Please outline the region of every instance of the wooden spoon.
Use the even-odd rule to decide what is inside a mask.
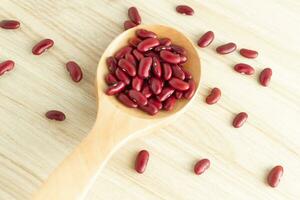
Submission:
[[[75,200],[82,199],[96,178],[100,170],[112,154],[123,144],[131,138],[146,130],[156,127],[160,124],[168,122],[182,112],[193,99],[189,100],[181,100],[177,102],[174,110],[169,112],[161,111],[153,117],[137,109],[131,109],[126,107],[117,101],[115,97],[105,95],[107,86],[103,78],[108,72],[106,64],[106,58],[114,54],[120,48],[128,44],[128,40],[134,36],[136,29],[143,28],[154,32],[160,37],[167,37],[171,39],[172,43],[184,47],[187,51],[188,62],[183,65],[192,74],[198,88],[200,77],[200,59],[194,46],[190,40],[181,33],[174,29],[166,26],[158,25],[141,25],[125,31],[112,41],[103,54],[98,64],[96,80],[98,99],[98,107],[97,118],[93,128],[87,136],[74,150],[54,171],[45,182],[40,189],[34,196],[33,199],[38,200]]]

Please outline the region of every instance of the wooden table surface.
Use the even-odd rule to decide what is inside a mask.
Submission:
[[[127,19],[127,9],[133,5],[138,7],[144,24],[163,24],[175,27],[196,42],[200,35],[209,30],[214,30],[216,37],[214,43],[208,48],[198,50],[202,64],[201,88],[189,109],[174,122],[126,144],[112,157],[87,196],[87,200],[106,199],[120,199],[124,200],[141,199],[187,200],[206,199],[253,199],[292,200],[300,198],[300,133],[299,129],[300,109],[300,0],[240,0],[184,1],[195,9],[195,16],[183,16],[175,12],[175,7],[183,1],[166,0],[162,1],[81,0],[25,0],[1,0],[0,11],[0,19],[17,19],[21,21],[21,29],[13,31],[0,30],[0,60],[12,59],[17,63],[14,70],[0,77],[0,200],[20,200],[29,199],[49,174],[86,135],[92,126],[96,115],[96,104],[94,82],[97,63],[102,53],[113,38],[123,31],[123,21]],[[219,45],[227,42],[235,42],[239,48],[243,47],[258,50],[259,54],[257,59],[251,60],[241,57],[237,52],[223,56],[216,54],[214,49]],[[142,149],[148,149],[151,155],[146,174],[138,175],[133,169],[135,154]],[[284,165],[285,173],[278,188],[274,189],[265,184],[267,173],[274,165]],[[64,65],[68,60],[74,60],[82,66],[85,78],[78,84],[71,81]],[[34,44],[44,38],[52,38],[55,42],[55,47],[41,56],[31,55],[31,49]],[[202,176],[195,176],[192,169],[195,162],[202,158],[210,158],[212,167]],[[257,81],[259,73],[264,67],[270,67],[274,70],[270,87],[262,87]],[[232,66],[239,62],[245,62],[254,66],[257,72],[252,76],[245,76],[235,72]],[[217,104],[209,106],[203,102],[212,87],[219,87],[222,91],[222,98]],[[67,120],[63,122],[50,121],[44,117],[44,113],[51,109],[57,109],[66,112]],[[234,115],[242,110],[249,114],[248,122],[240,129],[234,129],[231,125]]]

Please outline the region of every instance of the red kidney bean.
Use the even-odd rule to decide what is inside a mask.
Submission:
[[[172,69],[170,65],[171,64],[165,63],[163,65],[163,76],[164,80],[169,80],[172,76]]]
[[[153,57],[152,66],[152,70],[155,77],[160,78],[162,73],[162,69],[161,64],[158,58],[157,57]]]
[[[176,99],[181,99],[183,95],[183,92],[179,91],[176,91],[175,94]]]
[[[199,40],[198,41],[198,46],[202,48],[209,46],[213,41],[214,39],[214,33],[211,31],[209,31],[207,32],[201,36]]]
[[[136,78],[135,76],[132,80],[132,88],[138,91],[141,91],[143,84],[143,79],[140,78],[136,76]]]
[[[267,86],[268,86],[271,79],[272,73],[272,69],[268,68],[266,68],[260,73],[259,80],[261,84],[262,85],[266,87]]]
[[[129,20],[125,20],[127,21],[124,21],[123,26],[124,26],[124,30],[127,30],[132,28],[138,25],[133,22]]]
[[[218,88],[214,88],[210,91],[212,92],[206,97],[206,103],[210,105],[217,103],[221,96],[221,90]]]
[[[177,45],[172,44],[171,47],[174,52],[181,55],[186,56],[187,55],[187,51],[182,47]]]
[[[137,47],[137,46],[142,40],[141,39],[137,37],[134,37],[129,40],[129,44],[133,46],[133,47]]]
[[[184,73],[185,75],[185,79],[188,80],[192,79],[192,74],[191,76],[190,72],[186,71],[182,66],[181,69]]]
[[[131,52],[132,51],[132,47],[128,46],[126,46],[120,49],[120,50],[115,53],[115,58],[118,60],[124,57],[126,54]]]
[[[269,173],[267,179],[268,184],[272,187],[277,187],[280,182],[280,180],[282,176],[284,171],[282,166],[278,165],[280,166],[275,166]]]
[[[114,74],[110,73],[105,76],[105,80],[108,85],[112,85],[117,83],[118,81]]]
[[[185,74],[182,69],[182,68],[177,65],[172,65],[172,71],[173,77],[180,78],[178,79],[184,80],[185,78]]]
[[[236,50],[237,47],[236,44],[231,42],[232,43],[228,43],[217,47],[216,49],[217,53],[222,54],[228,54]]]
[[[111,96],[114,95],[118,94],[124,90],[126,85],[124,82],[121,81],[117,83],[108,87],[106,91],[106,94]]]
[[[248,75],[252,75],[255,71],[253,67],[247,64],[243,63],[238,63],[240,64],[236,64],[234,67],[234,70],[240,73]]]
[[[148,98],[148,104],[152,104],[158,108],[158,110],[161,110],[163,106],[161,102],[158,100],[154,98],[150,98],[149,100]]]
[[[145,98],[150,98],[148,97],[152,96],[152,93],[149,86],[147,85],[145,85],[142,90],[142,94],[145,96],[147,97]]]
[[[127,85],[131,84],[130,83],[130,79],[128,75],[123,71],[119,68],[117,68],[115,72],[115,74],[118,79],[118,80],[122,81]]]
[[[69,72],[71,77],[74,82],[80,82],[82,79],[83,75],[82,71],[80,67],[77,63],[73,61],[68,61],[70,62],[66,63],[66,67]]]
[[[139,152],[136,158],[135,165],[135,169],[138,173],[143,174],[146,169],[149,158],[149,152],[147,150],[143,150]]]
[[[171,44],[171,39],[167,38],[160,38],[159,41],[161,46],[170,46]]]
[[[126,94],[122,93],[120,93],[117,98],[118,98],[118,100],[126,106],[130,108],[136,108],[139,106],[129,98]]]
[[[150,115],[154,115],[158,113],[157,112],[160,110],[153,104],[148,103],[148,104],[144,106],[140,106],[139,108]]]
[[[186,5],[180,5],[176,7],[176,11],[181,14],[188,15],[192,15],[194,14],[194,10],[190,7]]]
[[[59,121],[64,121],[66,118],[65,114],[63,112],[56,110],[51,110],[47,112],[46,112],[45,116],[49,119]]]
[[[196,175],[200,175],[206,171],[210,166],[210,160],[206,159],[203,159],[199,161],[195,164],[194,169],[194,171]]]
[[[163,76],[164,80],[169,80],[172,76],[173,71],[172,70],[171,65],[167,63],[163,63],[163,69],[162,67],[163,71]]]
[[[160,57],[165,61],[169,63],[176,64],[180,62],[180,55],[172,53],[172,52],[166,50],[162,50],[161,52],[160,50]]]
[[[154,32],[143,29],[140,29],[136,31],[136,35],[141,38],[157,38],[156,32],[155,34]]]
[[[6,72],[11,71],[14,67],[15,64],[14,61],[10,60],[6,60],[8,61],[5,61],[1,63],[0,64],[0,76],[4,74]]]
[[[149,86],[153,93],[153,94],[157,95],[161,93],[162,89],[163,82],[159,79],[157,78],[152,78],[154,77],[150,78],[149,82]]]
[[[32,53],[35,55],[40,55],[50,48],[54,45],[54,41],[50,39],[45,39],[41,41],[36,44],[32,49]]]
[[[145,57],[143,58],[142,58],[139,64],[138,73],[138,75],[139,77],[144,79],[145,78],[149,77],[150,70],[152,63],[152,58],[150,57]]]
[[[165,87],[165,89],[164,87],[162,91],[157,97],[157,99],[162,102],[169,98],[174,92],[175,90],[173,88],[169,87]]]
[[[147,51],[149,52],[144,53],[144,57],[153,57],[151,58],[155,57],[159,57],[158,56],[155,52],[151,51]]]
[[[169,46],[164,46],[160,45],[160,46],[155,47],[154,51],[159,52],[162,50],[171,50],[171,47]]]
[[[0,27],[4,29],[18,29],[20,26],[20,22],[15,20],[2,20],[0,23]]]
[[[252,59],[257,57],[258,56],[258,52],[253,50],[243,48],[242,49],[241,48],[239,52],[240,54],[240,55],[244,56],[242,57],[250,58]]]
[[[238,114],[237,114],[234,119],[232,125],[234,126],[232,127],[239,128],[246,122],[246,121],[248,117],[247,113],[243,112],[242,112]]]
[[[182,55],[180,57],[180,63],[185,63],[187,61],[187,57]]]
[[[110,56],[112,57],[108,57],[106,60],[107,66],[108,66],[108,70],[113,73],[116,71],[117,67],[117,61],[114,57]]]
[[[128,94],[131,99],[140,106],[145,106],[147,104],[147,100],[146,96],[141,93],[141,92],[131,89]]]
[[[136,66],[136,60],[134,56],[130,53],[128,53],[125,55],[125,59],[127,60],[135,66]]]
[[[172,77],[170,81],[169,79],[169,84],[174,88],[177,90],[181,91],[185,91],[189,89],[189,83],[186,82],[180,79],[176,78],[173,77],[173,79]]]
[[[136,7],[130,7],[128,10],[128,16],[130,20],[136,24],[141,24],[141,18],[138,11]]]
[[[144,59],[144,55],[137,50],[135,50],[137,49],[133,50],[133,53],[134,57],[138,60],[136,61],[140,61],[143,57]]]
[[[164,104],[163,106],[164,110],[169,111],[173,110],[175,106],[176,102],[176,98],[172,96],[170,97],[166,100],[165,99]]]
[[[152,49],[153,48],[159,45],[159,40],[155,38],[148,38],[142,41],[138,44],[137,49],[141,52],[145,52]]]
[[[136,74],[136,69],[134,65],[129,61],[125,59],[120,59],[118,63],[118,66],[129,75],[131,76],[135,76]]]
[[[196,82],[195,84],[194,79],[193,81],[192,79],[188,81],[189,85],[189,89],[185,92],[183,96],[187,99],[191,99],[194,95],[196,90]]]

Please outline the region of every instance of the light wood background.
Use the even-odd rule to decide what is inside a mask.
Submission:
[[[240,0],[182,1],[166,0],[162,1],[80,0],[0,0],[0,19],[18,19],[22,22],[21,29],[14,31],[0,30],[0,61],[11,59],[16,62],[15,70],[0,77],[0,200],[18,200],[29,199],[49,174],[85,136],[92,126],[96,115],[96,107],[94,81],[97,63],[102,53],[113,38],[123,31],[123,21],[127,19],[127,8],[134,5],[139,8],[144,24],[162,24],[174,26],[196,42],[200,35],[209,30],[213,30],[217,38],[209,48],[198,50],[202,60],[202,76],[200,92],[196,94],[196,101],[177,121],[129,143],[119,150],[111,159],[99,177],[86,199],[90,200],[105,199],[120,199],[124,200],[143,199],[185,200],[208,199],[258,199],[265,200],[300,199],[300,193],[300,85],[300,0]],[[254,60],[248,60],[235,53],[224,56],[217,55],[214,50],[216,46],[231,41],[236,42],[238,46],[258,50],[260,55]],[[275,189],[268,187],[265,182],[267,172],[276,164],[284,165],[285,172],[280,185]],[[148,149],[151,155],[147,171],[142,175],[137,174],[133,169],[135,154],[142,149]],[[83,68],[84,78],[79,84],[73,83],[63,65],[70,60],[76,60]],[[55,42],[55,47],[40,57],[31,54],[31,49],[34,44],[44,38],[52,38]],[[200,158],[210,158],[212,167],[202,176],[195,176],[192,170],[194,163]],[[245,62],[254,65],[257,72],[252,76],[244,76],[233,71],[232,66],[238,62]],[[258,74],[265,67],[271,67],[273,71],[272,83],[267,89],[257,83]],[[221,88],[223,94],[218,104],[210,106],[204,103],[205,97],[214,86]],[[64,110],[68,119],[63,122],[48,121],[43,114],[50,109]],[[231,123],[235,114],[242,111],[248,112],[249,116],[247,123],[240,129],[232,128]],[[174,11],[177,4],[186,3],[194,8],[196,14],[192,17],[180,15]]]

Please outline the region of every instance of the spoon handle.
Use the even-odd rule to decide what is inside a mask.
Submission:
[[[100,170],[115,150],[128,139],[128,136],[135,132],[139,131],[143,129],[143,123],[136,123],[136,121],[125,115],[124,116],[115,112],[111,115],[98,116],[97,120],[92,130],[87,136],[73,151],[54,171],[48,178],[37,193],[34,194],[33,200],[82,200],[89,189],[90,189]],[[117,120],[117,122],[111,120],[113,119]],[[135,124],[135,126],[131,125]]]
[[[111,141],[107,138],[96,138],[95,133],[96,129],[93,129],[91,133],[83,140],[63,162],[55,169],[42,186],[38,192],[34,195],[33,200],[74,200],[81,199],[86,191],[90,188],[89,183],[92,183],[92,179],[97,173],[101,168],[109,156],[114,146]]]

